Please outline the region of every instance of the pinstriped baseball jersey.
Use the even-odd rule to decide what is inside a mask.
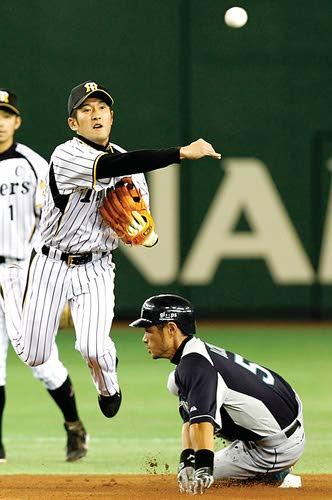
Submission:
[[[26,259],[30,252],[32,240],[35,233],[37,212],[41,206],[42,202],[44,180],[48,167],[47,163],[42,157],[25,145],[17,143],[12,146],[9,150],[0,155],[0,255],[6,257],[21,259]]]
[[[95,176],[95,161],[106,152],[98,150],[97,145],[91,146],[76,137],[58,146],[52,154],[46,188],[46,200],[44,205],[40,227],[42,244],[70,253],[78,253],[107,251],[115,249],[118,245],[118,239],[110,227],[106,225],[99,213],[99,208],[105,196],[105,189],[117,182],[121,178],[115,177],[97,180]],[[134,174],[132,178],[147,202],[148,200],[148,191],[144,174]],[[110,144],[108,152],[126,152],[121,148],[114,144]]]
[[[25,273],[25,262],[30,254],[34,238],[37,232],[35,230],[43,200],[45,180],[48,168],[48,164],[41,156],[25,145],[15,142],[8,150],[0,154],[0,255],[9,261],[0,265],[0,285],[2,292],[0,303],[0,385],[5,385],[6,377],[6,365],[8,340],[8,333],[20,331],[21,312]],[[59,359],[56,344],[48,361],[43,365],[32,369],[35,377],[43,381],[48,389],[53,390],[61,386],[68,376],[68,372]]]
[[[119,392],[119,387],[116,370],[116,351],[115,346],[109,335],[114,315],[114,266],[110,250],[117,247],[118,239],[111,229],[104,223],[99,213],[99,207],[106,193],[106,188],[122,178],[122,170],[120,176],[97,179],[95,173],[96,159],[107,152],[121,157],[124,150],[118,146],[111,144],[106,148],[83,138],[76,137],[55,148],[51,158],[45,189],[45,202],[43,206],[36,254],[32,256],[25,290],[23,311],[22,328],[20,332],[9,332],[12,344],[18,355],[31,366],[41,365],[47,360],[52,350],[62,310],[66,301],[69,302],[76,335],[76,347],[86,359],[99,394],[109,396]],[[60,259],[58,250],[65,253],[76,254],[90,253],[91,260],[81,265],[68,265],[66,261]],[[144,175],[136,173],[131,176],[148,203],[148,191]],[[45,245],[50,249],[47,256],[42,250]]]

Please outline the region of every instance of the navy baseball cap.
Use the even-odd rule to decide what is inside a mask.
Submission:
[[[6,89],[0,89],[0,108],[5,108],[9,109],[17,115],[21,115],[20,114],[17,104],[17,96],[13,93],[10,91]]]
[[[68,116],[71,116],[73,110],[81,106],[85,99],[94,95],[98,96],[112,108],[114,101],[111,95],[107,89],[93,81],[87,81],[78,85],[72,89],[68,101]]]
[[[143,304],[141,310],[141,317],[130,323],[130,327],[144,328],[164,323],[171,321],[177,324],[180,329],[187,335],[192,335],[196,333],[195,314],[194,308],[188,300],[180,296],[171,294],[162,294],[148,298]]]

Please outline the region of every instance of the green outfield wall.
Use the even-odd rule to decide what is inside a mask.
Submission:
[[[332,316],[332,118],[331,114],[332,76],[332,1],[253,0],[240,2],[250,15],[247,25],[240,30],[226,27],[223,16],[230,3],[222,0],[74,0],[45,1],[2,0],[0,40],[1,72],[0,87],[9,87],[19,95],[24,123],[17,138],[48,157],[57,143],[71,137],[66,125],[66,100],[71,87],[89,78],[110,87],[115,99],[115,119],[112,140],[127,149],[152,148],[183,144],[198,137],[207,138],[223,155],[223,161],[201,160],[150,174],[151,203],[161,241],[154,249],[121,248],[115,256],[117,266],[116,295],[118,316],[133,316],[145,297],[153,293],[169,291],[185,294],[199,306],[201,317],[269,317],[328,318]]]

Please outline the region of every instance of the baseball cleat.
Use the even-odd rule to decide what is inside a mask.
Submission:
[[[282,488],[299,488],[303,485],[302,484],[301,476],[299,476],[289,473],[284,479],[282,483],[279,487]]]
[[[119,409],[121,404],[122,398],[121,390],[118,392],[111,396],[98,395],[98,400],[99,406],[102,412],[107,418],[111,418],[115,416],[117,413]]]
[[[81,421],[75,422],[65,422],[64,426],[67,433],[66,457],[66,461],[73,462],[78,460],[86,456],[88,448],[88,444],[89,436],[86,432],[84,427]]]
[[[6,463],[6,456],[4,447],[1,444],[0,449],[0,464],[2,463]]]
[[[287,469],[282,471],[265,473],[266,474],[259,474],[247,480],[248,483],[263,483],[269,485],[277,486],[279,487],[283,482],[287,476],[291,474],[291,469],[289,468]]]

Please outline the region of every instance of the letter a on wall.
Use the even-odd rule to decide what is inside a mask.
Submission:
[[[224,259],[263,259],[267,266],[275,283],[284,285],[297,284],[311,284],[314,279],[314,272],[311,264],[279,195],[266,166],[260,160],[253,158],[232,158],[224,160],[225,177],[216,194],[184,264],[181,276],[181,284],[204,285],[212,281],[220,263]],[[239,218],[244,213],[252,232],[235,232],[234,228]]]

